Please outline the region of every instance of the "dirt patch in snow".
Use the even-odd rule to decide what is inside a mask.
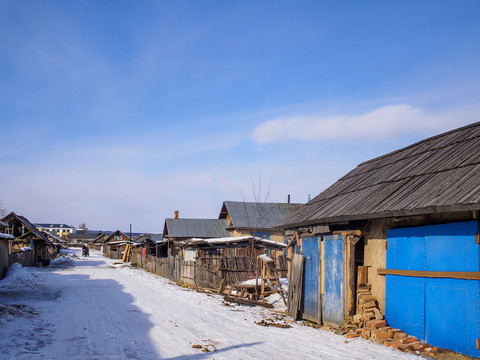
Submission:
[[[218,350],[217,345],[218,347],[218,343],[210,339],[206,340],[202,340],[203,344],[196,344],[192,345],[192,348],[199,349],[203,352],[209,352],[216,351]]]
[[[24,305],[9,305],[0,303],[0,324],[8,322],[18,317],[22,317],[23,316],[28,317],[37,316],[39,315],[35,310],[28,306]]]
[[[293,327],[285,322],[282,322],[284,323],[272,321],[271,319],[263,319],[263,320],[256,322],[255,320],[255,324],[262,326],[269,327],[288,328],[289,328]]]

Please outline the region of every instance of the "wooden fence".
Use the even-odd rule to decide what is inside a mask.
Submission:
[[[195,261],[187,261],[183,260],[178,257],[158,257],[143,254],[141,248],[133,249],[130,261],[133,265],[176,282],[193,286],[213,289],[217,289],[224,279],[226,285],[244,281],[256,277],[257,271],[260,275],[261,269],[257,269],[257,258],[243,257],[231,257],[221,256],[200,258]],[[287,273],[287,262],[284,256],[278,256],[275,261],[275,270],[278,277],[285,277]]]
[[[34,265],[34,255],[32,249],[27,251],[20,252],[9,254],[9,264],[11,265],[14,263],[19,263],[24,267],[30,267]]]

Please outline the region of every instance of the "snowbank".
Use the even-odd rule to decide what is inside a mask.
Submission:
[[[6,288],[25,287],[23,286],[31,287],[36,281],[36,277],[34,273],[27,268],[23,268],[21,264],[17,263],[13,263],[10,267],[7,273],[7,275],[4,279],[0,281],[0,288]]]

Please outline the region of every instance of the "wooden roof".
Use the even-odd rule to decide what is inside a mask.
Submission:
[[[309,202],[301,209],[284,220],[278,227],[287,228],[349,220],[361,220],[386,217],[428,214],[453,211],[476,210],[480,209],[480,121],[473,124],[429,138],[404,148],[362,163]]]
[[[3,218],[2,217],[2,222],[6,223],[10,225],[12,222],[17,221],[23,225],[27,231],[24,236],[33,236],[34,239],[42,240],[49,245],[54,245],[47,237],[47,236],[42,233],[25,217],[12,212]]]
[[[221,219],[226,219],[230,218],[231,222],[231,227],[235,229],[241,229],[264,230],[269,231],[276,227],[277,224],[303,206],[302,204],[294,203],[251,202],[231,201],[224,201],[219,217]]]
[[[168,218],[165,221],[164,232],[163,234],[165,238],[191,238],[195,237],[200,238],[214,238],[231,236],[230,232],[226,230],[226,229],[229,224],[227,220],[219,219],[190,219],[182,218],[178,219]]]

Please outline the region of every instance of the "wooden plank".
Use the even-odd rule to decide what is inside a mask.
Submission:
[[[222,279],[221,283],[218,289],[217,294],[222,294],[225,288],[225,281],[226,283],[225,279]]]
[[[257,306],[261,306],[267,308],[273,308],[273,305],[269,303],[254,301],[255,300],[242,299],[234,297],[228,296],[224,296],[224,300],[228,302],[234,302],[241,305]]]
[[[294,254],[292,264],[291,272],[289,280],[288,296],[287,307],[287,314],[292,317],[296,321],[298,318],[299,312],[302,306],[303,286],[303,277],[304,257],[298,254]]]
[[[347,252],[346,257],[346,278],[347,296],[346,313],[350,316],[355,315],[356,309],[356,295],[355,280],[356,282],[355,273],[355,237],[351,235],[347,236],[346,247]]]
[[[480,280],[480,272],[463,272],[429,271],[403,270],[382,269],[378,269],[377,272],[378,275],[393,275],[415,277],[440,278],[464,279],[465,280]]]
[[[358,272],[357,281],[357,285],[367,284],[368,281],[367,277],[368,271],[368,267],[364,266],[358,266]]]

